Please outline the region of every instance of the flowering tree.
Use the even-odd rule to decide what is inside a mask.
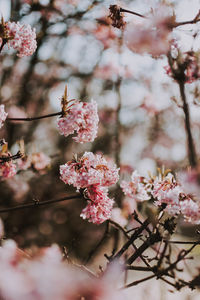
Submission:
[[[200,222],[199,179],[200,174],[198,158],[200,154],[196,146],[199,139],[199,82],[200,74],[199,31],[200,13],[193,2],[192,18],[180,19],[179,15],[183,8],[175,1],[153,1],[147,5],[125,1],[119,5],[106,0],[74,1],[70,0],[28,1],[11,1],[10,20],[1,19],[0,29],[1,85],[0,122],[0,171],[1,201],[0,294],[2,299],[121,299],[128,295],[126,290],[154,278],[158,279],[174,290],[197,289],[200,283],[198,265],[189,276],[187,270],[191,268],[191,253],[200,243],[198,226]],[[93,272],[95,264],[100,264],[99,272]],[[191,230],[190,239],[185,236]],[[184,229],[184,235],[177,234]],[[134,277],[142,273],[139,279]]]

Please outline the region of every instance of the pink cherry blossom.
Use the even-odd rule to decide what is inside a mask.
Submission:
[[[19,52],[17,55],[20,57],[28,56],[32,55],[35,51],[37,47],[36,36],[35,29],[32,29],[30,25],[20,24],[18,21],[17,23],[13,22],[7,22],[5,25],[9,38],[8,45],[13,48]]]
[[[105,50],[106,49],[110,47],[115,44],[115,39],[116,41],[117,35],[115,29],[108,24],[108,25],[98,25],[96,29],[93,32],[93,33],[97,40],[99,40],[103,45]],[[107,22],[107,20],[105,20],[103,21]]]
[[[87,152],[77,161],[73,160],[64,165],[61,165],[60,168],[61,180],[67,184],[71,184],[78,189],[83,188],[90,187],[88,186],[94,185],[109,186],[114,184],[118,181],[119,177],[118,172],[120,171],[116,167],[116,165],[111,162],[106,160],[102,155],[96,154],[96,155],[91,152]]]
[[[7,162],[4,162],[0,163],[0,177],[3,179],[7,179],[12,177],[16,175],[17,171],[16,164],[15,164],[11,161]]]
[[[2,105],[4,104],[0,105],[0,129],[3,125],[4,121],[5,121],[8,114],[5,112],[4,105]]]
[[[57,299],[62,300],[90,299],[115,300],[122,300],[124,297],[123,292],[117,289],[117,283],[120,272],[120,268],[116,263],[110,265],[101,277],[94,276],[95,274],[87,272],[82,268],[76,267],[63,260],[62,253],[57,245],[52,245],[51,247],[43,248],[34,256],[27,255],[27,254],[19,249],[13,240],[5,240],[0,247],[0,266],[1,270],[0,275],[0,289],[1,299],[5,299],[14,300],[18,299],[23,300],[53,300]]]
[[[93,223],[96,224],[100,224],[102,223],[111,217],[112,209],[114,203],[113,199],[111,199],[107,196],[108,192],[107,188],[93,185],[92,186],[87,188],[87,196],[90,200],[87,201],[87,207],[83,209],[81,214],[80,216],[84,219],[88,219],[88,221]]]
[[[180,202],[180,209],[181,213],[184,217],[184,219],[188,222],[195,224],[200,224],[200,207],[199,203],[196,202],[189,198],[188,199]]]
[[[108,192],[107,187],[114,184],[118,181],[119,177],[118,172],[120,171],[116,167],[111,161],[107,161],[102,155],[96,154],[96,155],[91,152],[87,152],[78,160],[73,160],[64,165],[60,165],[60,170],[61,180],[67,184],[71,184],[79,190],[81,188],[85,188],[85,196],[87,194],[88,204],[81,214],[81,217],[90,221],[96,224],[100,224],[111,217],[111,213],[114,201],[108,197]]]
[[[123,214],[123,210],[117,207],[115,207],[115,209],[114,207],[112,211],[112,215],[111,219],[123,227],[127,225],[128,220],[127,219]]]
[[[39,153],[33,153],[31,157],[31,162],[33,166],[34,169],[38,171],[45,170],[43,169],[47,168],[50,163],[51,159],[46,155],[42,152],[37,152]]]
[[[139,175],[137,171],[134,171],[132,174],[131,178],[131,182],[122,181],[120,185],[124,193],[124,194],[137,201],[142,201],[149,200],[150,198],[150,197],[146,188],[146,183],[145,178]]]
[[[166,6],[158,6],[153,15],[148,18],[137,24],[128,24],[125,33],[125,40],[129,49],[135,52],[139,53],[143,53],[147,52],[155,56],[158,56],[162,54],[166,54],[169,50],[170,44],[170,33],[171,33],[174,21],[174,17],[166,14]]]
[[[97,135],[98,125],[99,120],[97,110],[97,104],[94,100],[89,103],[81,102],[77,102],[73,103],[66,113],[66,116],[62,117],[58,119],[58,125],[59,133],[62,135],[67,136],[74,133],[76,130],[77,134],[77,137],[73,137],[73,139],[77,142],[81,143],[94,141]]]

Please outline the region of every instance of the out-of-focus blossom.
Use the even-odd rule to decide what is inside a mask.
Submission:
[[[17,56],[21,57],[28,56],[32,55],[35,51],[37,47],[36,36],[35,29],[32,29],[30,25],[20,24],[18,21],[17,23],[13,22],[8,22],[6,23],[5,24],[6,28],[6,32],[9,38],[8,41],[8,45],[18,51],[18,52]]]
[[[137,171],[134,171],[132,174],[131,178],[131,182],[122,181],[120,185],[124,193],[131,198],[133,198],[137,201],[142,201],[149,200],[150,198],[149,194],[148,196],[148,192],[146,189],[146,183],[145,178],[139,175]]]
[[[114,44],[115,44],[117,36],[115,31],[113,27],[108,24],[109,25],[99,24],[96,29],[92,32],[97,40],[99,40],[103,45],[105,50],[106,49],[110,47]]]
[[[46,155],[42,152],[37,152],[39,153],[33,153],[31,157],[31,161],[32,165],[35,170],[39,171],[43,170],[48,167],[51,161],[51,159]]]
[[[5,121],[8,114],[5,112],[4,105],[2,105],[4,104],[0,105],[0,129],[3,125],[4,121]]]
[[[25,156],[17,160],[17,164],[19,169],[22,170],[26,170],[31,167],[31,157],[29,156]]]
[[[84,219],[89,219],[89,221],[94,223],[99,224],[103,222],[111,217],[111,213],[114,201],[108,197],[108,191],[106,187],[114,184],[118,181],[119,177],[118,172],[120,171],[116,167],[112,162],[106,160],[102,155],[96,154],[96,155],[91,152],[87,152],[78,160],[73,160],[64,165],[60,165],[60,170],[61,180],[67,184],[71,184],[79,190],[81,188],[85,189],[85,196],[87,194],[88,204],[81,214]]]
[[[82,188],[86,188],[92,185],[110,186],[114,184],[118,181],[119,177],[118,172],[120,171],[116,167],[116,165],[111,162],[106,160],[102,155],[96,154],[96,155],[91,152],[87,152],[77,161],[73,160],[65,164],[60,166],[61,180],[67,184],[71,184],[78,189]]]
[[[127,225],[127,219],[123,214],[123,210],[117,207],[115,207],[115,209],[114,207],[112,211],[112,215],[111,219],[123,227]]]
[[[23,202],[29,190],[29,184],[25,181],[19,176],[14,176],[14,177],[7,181],[6,183],[9,188],[12,192],[14,201],[19,202]]]
[[[184,189],[184,192],[193,196],[198,197],[200,193],[199,176],[199,170],[193,169],[189,169],[191,170],[183,171],[179,172],[177,175],[178,180],[181,185]]]
[[[9,162],[1,162],[0,165],[0,178],[3,179],[7,179],[11,178],[16,175],[17,171],[16,164],[15,164],[11,161],[7,161]]]
[[[17,160],[18,168],[21,170],[26,170],[31,167],[33,167],[33,169],[40,172],[44,170],[49,166],[51,161],[50,157],[45,154],[42,152],[38,152],[27,156],[25,156]]]
[[[27,113],[26,115],[25,111],[18,107],[13,105],[14,106],[12,106],[8,109],[8,113],[10,118],[27,118]],[[12,122],[14,122],[13,120]],[[19,122],[18,120],[17,122]]]
[[[81,102],[77,102],[73,103],[66,113],[66,116],[62,117],[58,119],[58,125],[59,133],[65,136],[72,134],[76,131],[77,133],[77,137],[73,137],[73,139],[77,142],[81,143],[86,142],[93,142],[97,135],[98,125],[99,120],[97,110],[97,104],[94,100],[89,103]]]
[[[108,64],[101,67],[98,67],[96,68],[94,73],[95,77],[100,78],[106,80],[115,80],[119,77],[126,78],[131,78],[132,76],[131,71],[129,70],[127,66],[115,66],[115,65],[111,63],[112,64]]]
[[[157,56],[168,53],[170,45],[170,34],[172,30],[175,21],[174,16],[166,15],[166,6],[159,6],[155,11],[153,15],[148,18],[137,24],[129,23],[126,28],[125,35],[125,40],[127,44],[128,48],[134,52],[140,53],[144,53],[146,52],[152,54],[153,56]]]
[[[27,255],[17,247],[16,243],[12,240],[3,241],[3,244],[0,248],[0,266],[1,270],[0,275],[0,294],[2,299],[17,300],[53,300],[55,299],[64,300],[89,299],[94,300],[98,299],[107,300],[123,300],[123,292],[117,289],[117,282],[120,272],[119,266],[115,264],[110,266],[102,276],[98,278],[79,268],[69,264],[62,260],[62,254],[57,245],[46,248],[40,250],[38,254],[32,257]]]

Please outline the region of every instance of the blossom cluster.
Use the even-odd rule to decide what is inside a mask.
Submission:
[[[60,171],[61,179],[64,183],[73,185],[77,190],[81,189],[85,189],[85,194],[88,200],[87,203],[87,207],[82,211],[81,216],[82,218],[87,219],[91,222],[99,224],[110,218],[111,214],[112,208],[114,201],[108,197],[108,187],[114,184],[118,181],[119,177],[118,172],[120,171],[116,167],[111,161],[107,161],[102,155],[96,154],[96,155],[91,152],[87,152],[78,160],[73,160],[65,164],[60,166]]]
[[[4,162],[0,162],[0,178],[2,179],[6,179],[11,178],[16,175],[17,171],[17,168],[15,163],[11,160],[10,161]],[[7,156],[11,155],[8,152]]]
[[[5,121],[8,114],[5,112],[4,105],[2,105],[4,104],[0,105],[0,129],[3,125],[4,121]]]
[[[8,151],[8,147],[7,143],[3,140],[2,144],[2,148],[0,151],[0,180],[2,180],[6,179],[11,178],[16,175],[17,171],[17,169],[16,165],[13,161],[11,157],[12,157],[11,153]]]
[[[89,103],[81,102],[76,101],[69,107],[65,113],[66,115],[58,119],[58,125],[59,133],[62,135],[67,136],[74,133],[75,131],[77,132],[77,136],[72,138],[76,141],[80,143],[87,142],[93,142],[97,135],[98,125],[99,120],[97,110],[97,104],[94,100]]]
[[[7,22],[6,24],[5,22],[6,33],[8,37],[8,45],[18,51],[18,56],[20,57],[29,56],[33,54],[37,48],[36,35],[35,29],[32,29],[30,25],[20,24],[18,21],[17,23],[13,22]]]
[[[171,215],[176,216],[182,214],[185,220],[192,223],[196,224],[200,224],[200,201],[196,198],[196,194],[192,193],[188,193],[181,181],[177,181],[172,173],[168,173],[167,175],[163,175],[159,174],[158,176],[149,178],[145,178],[138,175],[136,171],[132,175],[131,182],[122,182],[121,187],[124,193],[135,201],[143,201],[151,199],[154,199],[154,203],[156,206],[160,206],[167,212]]]
[[[150,17],[146,19],[142,22],[137,24],[128,24],[125,33],[125,38],[128,48],[134,52],[140,53],[144,53],[146,52],[151,54],[155,56],[159,56],[160,55],[165,54],[169,51],[170,43],[170,34],[172,31],[173,25],[175,21],[173,16],[166,14],[168,8],[164,6],[158,6]]]
[[[64,260],[61,252],[57,245],[53,245],[47,248],[43,248],[34,255],[27,254],[19,249],[13,240],[6,240],[0,248],[0,266],[1,270],[0,275],[0,295],[1,299],[19,300],[53,300],[57,299],[62,300],[88,299],[119,300],[123,299],[123,292],[116,289],[115,282],[119,273],[120,269],[115,266],[111,268],[100,277],[96,277],[94,274],[83,270],[77,266],[70,265]]]

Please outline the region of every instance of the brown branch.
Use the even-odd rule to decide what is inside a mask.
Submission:
[[[147,18],[147,17],[143,15],[133,11],[121,8],[120,7],[120,12],[123,12],[132,14],[143,18]]]
[[[8,42],[6,41],[8,40],[4,39],[3,38],[2,43],[0,47],[0,54],[2,52],[4,45]]]
[[[185,87],[184,82],[185,81],[181,80],[176,81],[178,82],[180,92],[182,101],[183,103],[183,109],[185,116],[185,127],[187,135],[188,147],[188,156],[190,164],[192,167],[196,167],[197,165],[197,159],[196,154],[195,147],[193,139],[191,130],[191,126],[190,117],[189,108],[186,97],[185,92]]]
[[[149,224],[149,220],[147,218],[142,225],[136,230],[135,231],[131,236],[130,238],[118,252],[112,259],[116,259],[120,257],[138,237],[142,232],[142,231],[146,229]]]
[[[31,203],[27,203],[20,205],[15,206],[7,208],[4,208],[0,209],[0,213],[4,213],[11,212],[24,209],[35,207],[44,206],[42,205],[47,205],[55,203],[69,200],[82,198],[81,195],[71,195],[73,196],[69,196],[58,199],[55,199],[43,201],[35,201]]]
[[[9,118],[9,117],[5,120],[8,121],[33,121],[46,118],[57,116],[62,115],[62,111],[60,112],[54,113],[41,116],[36,117],[24,118]]]
[[[161,235],[160,234],[158,230],[156,233],[152,233],[152,235],[148,237],[146,241],[134,252],[134,254],[129,257],[126,263],[128,264],[132,264],[138,257],[142,255],[144,251],[157,242],[161,241],[162,239]]]
[[[139,284],[146,281],[151,279],[155,277],[156,277],[156,275],[153,275],[146,277],[140,280],[135,281],[129,284],[124,286],[122,289],[128,288]]]
[[[101,239],[94,248],[94,249],[91,250],[87,258],[86,263],[87,264],[92,258],[97,251],[103,244],[106,239],[107,239],[109,232],[109,219],[106,223],[106,225],[104,233]]]

